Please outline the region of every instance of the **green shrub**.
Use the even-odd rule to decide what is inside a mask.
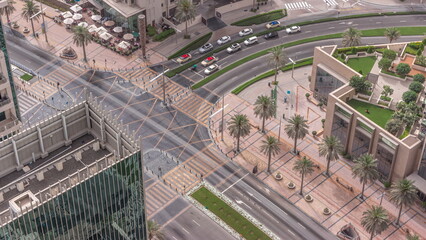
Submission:
[[[423,43],[421,42],[412,42],[408,44],[408,46],[416,50],[421,49],[421,45],[423,45]]]
[[[20,76],[21,79],[27,81],[31,80],[33,77],[34,76],[26,73],[24,75]]]
[[[387,48],[376,48],[375,51],[383,54],[384,52]]]
[[[379,68],[383,69],[387,69],[386,70],[390,68],[392,63],[392,60],[387,58],[382,58],[379,62],[378,64]]]
[[[395,51],[387,49],[386,48],[383,52],[383,58],[387,58],[393,61],[394,60],[395,60],[397,55]]]
[[[371,54],[372,53],[374,52],[374,47],[373,46],[369,46],[367,49],[367,53]]]
[[[413,91],[409,90],[409,91],[404,92],[402,98],[406,103],[415,102],[417,98],[417,93]]]
[[[371,86],[372,85],[371,82],[367,81],[365,77],[360,77],[356,75],[352,77],[351,78],[349,84],[352,87],[356,89],[354,90],[358,93],[367,93],[367,92]]]
[[[175,34],[175,30],[171,28],[169,29],[164,31],[158,34],[153,37],[154,41],[161,41],[165,39],[174,34]]]
[[[381,100],[389,102],[391,99],[391,97],[385,96],[380,96],[380,98]]]
[[[425,82],[425,78],[423,74],[415,74],[413,77],[413,81],[423,83]]]
[[[278,9],[280,10],[276,10],[246,18],[233,23],[230,25],[237,26],[248,26],[255,25],[268,22],[275,20],[277,20],[287,16],[287,12],[286,9]]]
[[[391,182],[387,181],[386,181],[383,183],[385,188],[388,189],[391,187]]]
[[[340,58],[344,61],[346,59],[346,55],[343,53],[341,53]]]
[[[400,63],[398,65],[397,64],[396,73],[402,76],[404,76],[408,74],[411,70],[410,66],[406,63]]]
[[[147,28],[147,35],[151,37],[155,36],[157,34],[157,30],[152,25],[148,25]]]
[[[315,136],[317,135],[317,131],[312,131],[312,135]]]
[[[419,82],[413,81],[409,86],[409,90],[414,91],[414,92],[419,93],[421,92],[423,88],[423,84]]]
[[[416,53],[416,56],[421,56],[423,52],[423,50],[419,49],[418,49]]]
[[[422,41],[423,45],[426,45],[426,39],[425,37]]]

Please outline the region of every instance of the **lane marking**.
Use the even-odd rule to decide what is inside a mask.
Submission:
[[[304,227],[299,221],[298,223],[302,228],[306,229],[305,225]]]
[[[308,30],[310,31],[304,31],[305,33],[309,33],[313,31]]]
[[[376,24],[381,24],[383,22],[376,22]],[[426,21],[426,20],[425,19],[425,21]]]
[[[248,173],[246,174],[238,180],[232,184],[227,188],[223,191],[222,190],[222,194],[228,190],[240,181],[248,175],[250,173]]]
[[[194,220],[192,220],[196,225],[200,226],[200,224]]]
[[[330,27],[327,29],[334,29],[336,27]]]
[[[221,108],[210,116],[211,117],[212,117],[218,113],[222,111],[222,109],[224,109],[230,104],[226,104],[223,108]]]
[[[291,232],[293,231],[288,230],[286,230],[294,236],[296,236],[295,233]]]
[[[408,22],[406,20],[402,20],[399,22],[403,23],[404,22]]]
[[[182,229],[183,230],[187,233],[190,234],[183,226]]]
[[[179,240],[174,236],[172,234],[172,238],[176,240]]]

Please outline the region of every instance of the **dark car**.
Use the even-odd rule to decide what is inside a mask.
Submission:
[[[266,39],[270,39],[278,37],[278,32],[274,31],[269,33],[268,33],[264,35],[265,40]]]

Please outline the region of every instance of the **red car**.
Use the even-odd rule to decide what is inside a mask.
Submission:
[[[210,65],[216,62],[217,60],[218,62],[218,58],[213,56],[211,56],[205,59],[205,60],[201,62],[201,65],[205,67]]]
[[[192,57],[190,54],[185,54],[181,56],[177,59],[178,64],[179,63],[183,63],[188,61],[193,58]]]

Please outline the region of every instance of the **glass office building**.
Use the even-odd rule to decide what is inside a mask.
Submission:
[[[28,239],[52,240],[61,239],[67,240],[72,239],[78,240],[87,239],[112,240],[129,239],[142,240],[147,239],[146,222],[144,211],[144,205],[141,152],[139,151],[116,163],[94,175],[89,177],[55,197],[43,202],[43,199],[38,199],[38,204],[34,205],[23,214],[14,218],[0,229],[0,240]]]

